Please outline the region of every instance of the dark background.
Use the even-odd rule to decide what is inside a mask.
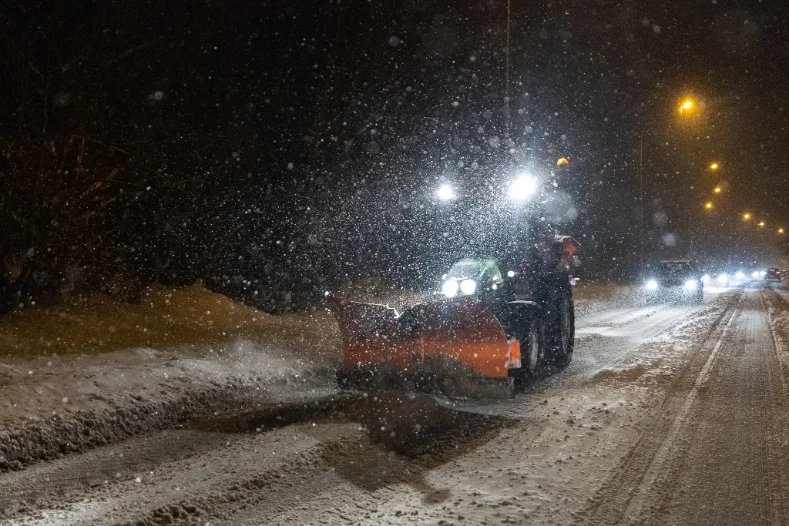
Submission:
[[[691,255],[708,264],[779,264],[786,243],[774,231],[787,220],[789,41],[789,5],[785,2],[563,0],[551,2],[511,0],[509,99],[506,103],[507,1],[372,0],[326,1],[142,2],[138,0],[19,2],[0,0],[0,255],[7,271],[0,285],[5,306],[98,290],[133,301],[144,285],[156,281],[175,286],[203,278],[209,286],[275,311],[311,304],[327,288],[373,276],[395,286],[427,286],[446,262],[433,250],[444,231],[430,197],[439,181],[499,181],[524,169],[558,185],[568,198],[563,230],[581,240],[587,279],[633,279],[642,260]],[[645,229],[639,229],[639,143],[643,137]],[[710,213],[702,209],[716,183],[726,188]],[[768,223],[764,230],[742,222],[740,214],[747,210]],[[686,95],[698,102],[693,113],[681,117],[676,109]],[[569,157],[570,167],[555,167],[558,157]],[[722,162],[718,173],[706,169],[713,159]]]

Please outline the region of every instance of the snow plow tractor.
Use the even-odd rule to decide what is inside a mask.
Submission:
[[[386,388],[408,385],[419,391],[436,392],[451,396],[482,398],[505,398],[514,396],[516,382],[567,366],[572,359],[574,335],[574,311],[568,268],[579,246],[570,236],[551,236],[551,242],[530,244],[531,249],[515,257],[497,259],[486,257],[460,259],[444,276],[442,286],[443,297],[409,307],[400,313],[388,306],[348,301],[330,296],[328,305],[339,325],[343,346],[343,360],[337,376],[340,387],[353,389]]]

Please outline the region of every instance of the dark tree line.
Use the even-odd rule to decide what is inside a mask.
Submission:
[[[699,3],[678,14],[674,4],[561,1],[537,5],[512,2],[509,81],[506,85],[506,2],[429,0],[384,2],[274,1],[253,2],[90,0],[69,2],[9,1],[0,4],[0,254],[5,268],[0,289],[4,306],[99,290],[132,301],[151,282],[179,285],[202,279],[211,287],[276,310],[311,302],[327,287],[369,275],[406,285],[430,283],[444,261],[435,254],[444,226],[430,213],[428,197],[439,180],[495,180],[524,167],[562,185],[577,218],[565,226],[584,243],[586,260],[596,275],[619,276],[633,265],[638,130],[650,121],[658,131],[653,134],[648,176],[670,187],[702,151],[678,152],[681,145],[656,109],[688,83],[700,89],[715,85],[714,69],[699,73],[705,57],[677,56],[677,44],[659,33],[672,31],[698,46],[716,46],[715,35],[704,33],[699,22],[718,15]],[[679,191],[653,191],[648,213],[665,212],[670,220],[650,233],[653,245],[685,218],[686,180]],[[554,160],[569,155],[571,168],[557,172]],[[776,22],[765,14],[764,28]]]

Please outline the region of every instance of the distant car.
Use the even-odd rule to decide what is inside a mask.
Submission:
[[[701,277],[702,281],[706,286],[719,287],[725,287],[729,285],[730,277],[728,273],[724,272],[712,272],[710,273],[706,273]]]
[[[781,281],[782,277],[781,269],[775,268],[769,268],[766,273],[764,277],[765,281]]]
[[[661,260],[654,274],[644,284],[644,291],[648,303],[675,301],[703,303],[703,296],[704,283],[701,272],[696,267],[691,260]]]

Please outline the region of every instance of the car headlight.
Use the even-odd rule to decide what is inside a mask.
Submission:
[[[474,280],[470,279],[466,279],[460,282],[460,290],[462,294],[467,295],[471,295],[475,293],[477,288],[477,284]]]
[[[735,275],[735,278],[739,280],[741,280],[745,278],[745,276],[743,272],[742,271],[738,271]]]
[[[702,279],[702,281],[706,283],[710,280],[710,276],[708,274],[704,274],[701,279]]]
[[[648,280],[645,285],[647,290],[657,290],[658,288],[658,283],[656,280],[652,279],[653,280]]]
[[[684,285],[684,288],[688,290],[694,290],[697,288],[698,284],[696,280],[687,280]]]
[[[752,277],[754,278],[758,278],[759,276],[759,272],[757,271],[753,271],[752,273]]]
[[[459,287],[457,280],[448,280],[443,283],[442,290],[445,296],[449,298],[455,297],[458,293]]]
[[[726,284],[728,281],[728,275],[725,273],[721,273],[718,277],[718,282],[722,284]]]
[[[764,277],[766,276],[766,271],[761,271],[759,274],[759,276],[763,278]]]

